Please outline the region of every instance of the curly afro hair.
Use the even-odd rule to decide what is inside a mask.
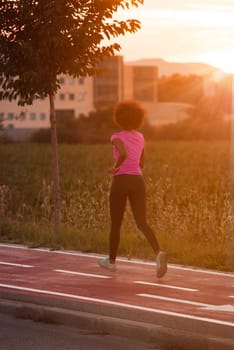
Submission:
[[[113,118],[114,122],[122,128],[126,130],[132,130],[137,129],[141,127],[143,123],[145,118],[146,112],[142,105],[137,101],[133,100],[128,100],[126,101],[122,101],[117,104],[115,108]]]

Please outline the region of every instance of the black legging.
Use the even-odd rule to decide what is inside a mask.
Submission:
[[[145,184],[142,176],[138,175],[119,175],[113,177],[110,193],[110,206],[111,226],[109,246],[109,256],[110,260],[115,260],[117,253],[119,244],[120,236],[120,230],[126,205],[127,199],[129,200],[136,224],[139,230],[141,230],[149,242],[155,253],[159,252],[159,245],[156,237],[153,231],[148,224],[146,220],[146,203]]]

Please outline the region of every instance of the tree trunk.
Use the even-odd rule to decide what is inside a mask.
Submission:
[[[231,139],[230,145],[231,143],[230,150],[230,179],[231,179],[230,183],[230,187],[231,207],[231,220],[229,220],[229,231],[230,239],[232,239],[234,230],[234,74],[232,74],[231,77],[232,81],[231,82],[231,114],[230,141]]]
[[[59,172],[58,153],[57,132],[56,120],[54,104],[54,97],[51,93],[49,96],[50,106],[50,116],[51,132],[52,154],[53,177],[54,199],[54,231],[57,236],[59,235],[60,231],[60,189]]]

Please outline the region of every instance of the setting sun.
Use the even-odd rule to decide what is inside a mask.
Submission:
[[[206,53],[201,55],[201,61],[210,63],[211,64],[227,73],[234,73],[234,52],[230,51],[221,51],[219,52],[214,52]]]

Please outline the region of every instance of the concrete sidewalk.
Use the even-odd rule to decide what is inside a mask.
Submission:
[[[0,250],[1,257],[0,268],[0,312],[13,314],[15,317],[32,319],[36,321],[49,322],[68,325],[132,338],[159,345],[166,349],[181,350],[234,350],[234,313],[230,304],[224,305],[221,311],[217,305],[217,311],[208,311],[208,317],[203,317],[204,309],[200,310],[202,303],[197,301],[191,301],[190,309],[181,308],[181,313],[170,311],[177,306],[172,305],[172,295],[165,298],[167,291],[161,296],[160,305],[164,303],[166,298],[169,300],[162,310],[156,309],[154,303],[150,308],[144,298],[140,306],[136,308],[136,302],[139,298],[128,296],[129,286],[124,278],[129,279],[125,267],[134,276],[135,282],[140,272],[142,278],[142,263],[144,267],[144,275],[148,281],[152,280],[151,269],[153,265],[138,261],[130,266],[127,260],[120,262],[120,271],[116,278],[109,274],[105,276],[97,275],[97,272],[102,273],[96,266],[98,256],[83,255],[75,252],[70,252],[61,260],[61,252],[54,253],[47,251],[45,260],[45,254],[39,250],[32,250],[25,248],[19,249],[1,245]],[[208,272],[204,270],[203,282],[199,276],[200,285],[216,283],[223,276],[229,287],[233,288],[234,274],[224,274],[217,272]],[[48,272],[49,268],[56,267],[58,263],[66,269],[70,266],[76,267],[76,272],[72,272],[79,274],[79,278],[68,277],[64,275],[65,271],[71,273],[71,270],[52,270],[60,272],[59,277],[52,277]],[[160,281],[157,285],[157,293],[168,288],[179,288],[178,286],[172,285],[174,273],[170,272],[170,265],[166,282]],[[107,293],[113,293],[113,285],[116,289],[116,293],[122,297],[122,302],[114,295],[113,303],[107,300]],[[81,260],[86,262],[86,270],[79,265],[79,272],[74,263]],[[207,292],[216,304],[214,288],[213,288]],[[189,316],[188,311],[198,303],[200,309],[195,309]],[[83,292],[82,296],[70,293],[78,289]],[[194,270],[196,285],[198,284],[198,270]],[[99,288],[103,300],[92,297],[98,295]],[[186,276],[193,274],[193,269],[187,269]],[[126,296],[126,301],[121,294],[121,285]],[[42,289],[43,278],[48,289]],[[188,300],[180,299],[179,302],[187,304]],[[51,291],[53,284],[59,292]],[[96,282],[97,276],[106,278]],[[183,296],[182,286],[180,287],[180,296]],[[46,271],[42,262],[46,260]],[[202,290],[200,298],[206,296]],[[40,279],[40,289],[38,289],[38,279]],[[149,290],[144,290],[152,293],[152,285]],[[189,283],[190,287],[194,287],[193,283]],[[181,275],[183,270],[178,267]],[[177,267],[171,266],[171,271]],[[141,287],[137,286],[137,293]],[[91,280],[93,275],[96,279]],[[79,298],[74,300],[75,295]],[[220,321],[222,315],[224,320]],[[213,316],[217,314],[218,318]]]

